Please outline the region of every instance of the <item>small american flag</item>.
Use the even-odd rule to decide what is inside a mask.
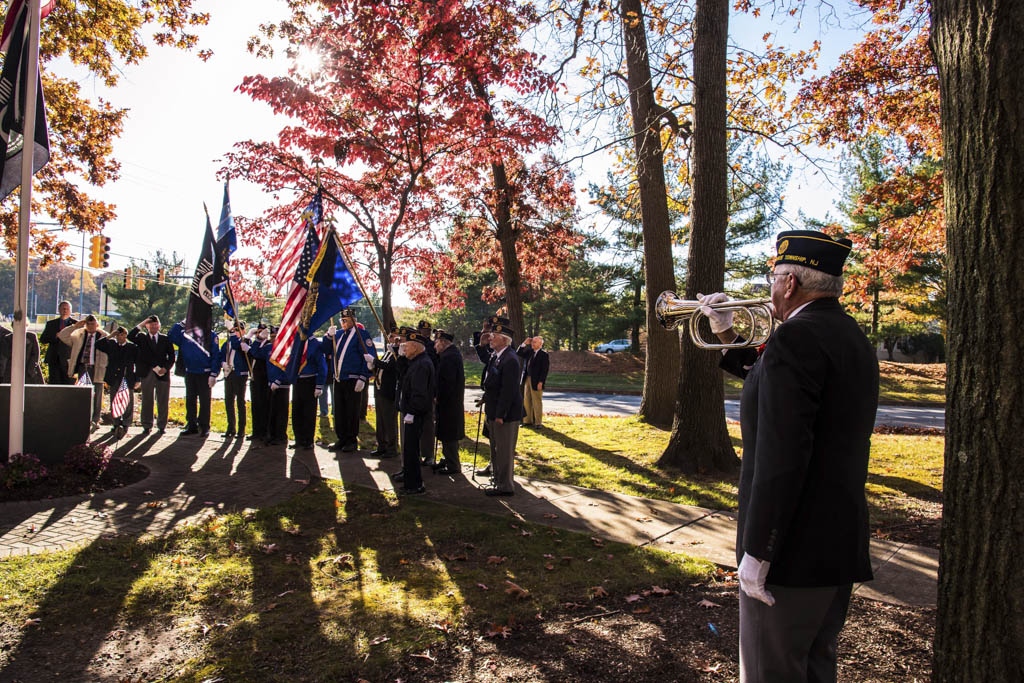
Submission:
[[[289,281],[289,276],[299,264],[304,251],[303,247],[306,241],[308,226],[318,227],[322,219],[322,191],[318,191],[302,215],[300,224],[287,232],[278,250],[271,260],[270,275],[281,287]]]
[[[308,292],[307,277],[319,250],[320,238],[317,231],[322,215],[322,194],[318,191],[305,213],[306,237],[292,282],[279,330],[275,339],[270,360],[281,369],[287,368],[291,355],[294,337],[298,329]]]
[[[79,377],[75,384],[77,386],[92,386],[93,384],[90,377],[88,372],[83,372]]]
[[[111,413],[114,418],[120,418],[125,412],[129,403],[131,393],[125,378],[122,378],[120,386],[113,398],[111,404]]]

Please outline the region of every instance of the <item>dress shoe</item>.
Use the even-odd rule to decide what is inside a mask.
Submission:
[[[114,435],[116,440],[123,438],[126,432],[125,428],[122,426],[118,426],[114,431]]]
[[[476,472],[477,476],[492,476],[492,469],[490,465],[489,465],[481,469]]]
[[[143,427],[141,433],[143,435],[148,435],[151,431],[151,427]]]
[[[484,490],[485,495],[490,496],[513,496],[515,491],[506,491],[495,487],[491,487]]]
[[[425,487],[421,486],[417,488],[408,488],[402,487],[396,490],[398,495],[403,496],[423,494],[426,493]]]
[[[372,451],[371,451],[370,455],[375,457],[380,456],[384,453],[384,449],[376,448]]]
[[[97,431],[99,428],[99,423],[97,422],[92,422],[90,426],[90,431],[91,433]]]
[[[164,427],[159,427],[157,430],[158,433],[162,435],[163,434],[166,432],[166,428]]]
[[[224,438],[227,439],[232,438],[236,435],[235,434],[234,430],[229,430],[224,433]]]
[[[358,445],[353,443],[343,445],[340,450],[343,452],[348,453],[354,452],[358,450]]]
[[[199,430],[195,428],[190,428],[183,430],[180,434],[184,436],[189,436],[199,434]]]
[[[397,452],[393,451],[389,451],[382,453],[379,457],[382,459],[392,458],[397,456],[398,454]]]
[[[301,445],[302,450],[314,450],[314,445],[311,443],[305,443]]]
[[[290,449],[296,449],[300,446],[298,442],[293,442],[288,444],[287,448]]]
[[[340,442],[341,441],[337,441],[329,446],[329,450],[334,451],[341,451],[345,445]]]
[[[395,481],[400,482],[404,480],[404,471],[399,471],[391,475],[391,478]]]
[[[198,434],[202,438],[207,438],[210,434],[209,430],[204,430]]]
[[[245,437],[245,439],[250,441],[255,440],[257,439],[256,435],[252,434],[249,435]]]

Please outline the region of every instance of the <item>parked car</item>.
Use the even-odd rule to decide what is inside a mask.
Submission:
[[[631,347],[631,342],[627,339],[619,339],[598,345],[594,350],[598,353],[606,353],[621,352],[629,350]]]

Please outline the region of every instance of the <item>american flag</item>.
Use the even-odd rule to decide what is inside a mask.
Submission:
[[[320,248],[320,238],[317,231],[322,217],[322,195],[319,190],[304,214],[306,230],[304,247],[301,251],[285,307],[280,327],[276,336],[271,354],[271,361],[281,369],[287,368],[292,352],[294,337],[297,332],[308,292],[307,276]]]
[[[92,386],[93,384],[90,377],[88,372],[83,372],[79,377],[76,382],[76,386]]]
[[[111,412],[113,418],[120,418],[125,412],[129,403],[131,393],[125,378],[122,378],[121,384],[113,398],[111,404]]]
[[[311,223],[314,227],[319,226],[322,216],[322,191],[318,190],[313,199],[302,214],[302,220],[298,226],[287,233],[279,249],[272,259],[270,269],[270,275],[281,287],[289,280],[289,276],[299,264],[302,254],[307,235],[307,228]]]

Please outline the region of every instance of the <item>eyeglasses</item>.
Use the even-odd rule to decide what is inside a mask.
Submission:
[[[774,271],[770,271],[766,273],[766,280],[769,286],[772,286],[778,277],[782,277],[786,275],[792,276],[796,281],[798,285],[801,285],[800,279],[794,273],[786,271],[781,272],[777,273]]]

